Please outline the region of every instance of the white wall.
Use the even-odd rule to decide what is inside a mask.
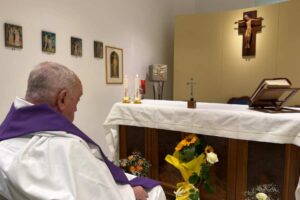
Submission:
[[[195,12],[199,13],[216,12],[230,10],[245,8],[249,8],[251,7],[269,4],[278,3],[283,2],[288,0],[225,0],[195,0],[195,4],[196,4],[195,8]]]
[[[170,3],[173,4],[173,13],[176,14],[190,14],[195,13],[196,9],[196,1],[198,0],[168,0],[172,2]]]
[[[0,89],[1,93],[0,112],[0,122],[4,118],[15,96],[23,97],[25,93],[27,77],[33,66],[43,61],[53,61],[61,63],[69,67],[77,73],[83,82],[84,94],[78,108],[75,123],[84,131],[107,150],[104,141],[102,125],[112,105],[120,100],[122,96],[122,85],[105,85],[105,59],[94,59],[93,54],[93,40],[103,41],[105,45],[117,46],[124,49],[124,72],[132,79],[137,72],[142,78],[146,76],[148,65],[154,63],[167,63],[172,69],[173,51],[173,17],[176,12],[190,12],[189,4],[179,8],[172,0],[165,1],[157,0],[91,0],[87,1],[75,0],[54,0],[50,1],[42,0],[0,0]],[[13,50],[4,47],[4,23],[10,23],[23,26],[24,49],[20,50]],[[53,56],[41,52],[41,30],[45,30],[55,32],[57,37],[57,52]],[[70,36],[80,37],[83,41],[83,54],[81,58],[71,57],[70,52]],[[167,85],[167,90],[166,98],[171,98],[172,94],[171,80]],[[133,81],[129,84],[133,89]]]

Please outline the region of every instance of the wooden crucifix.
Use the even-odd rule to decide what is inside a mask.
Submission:
[[[262,22],[263,18],[261,17],[257,17],[257,11],[251,11],[247,12],[243,12],[243,20],[240,20],[234,23],[238,24],[238,32],[239,34],[243,34],[243,45],[242,56],[255,56],[256,52],[256,34],[262,30]]]

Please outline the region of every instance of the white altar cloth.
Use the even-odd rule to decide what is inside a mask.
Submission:
[[[116,103],[112,108],[104,124],[107,130],[106,138],[109,143],[110,150],[115,154],[118,150],[118,133],[117,129],[118,125],[123,125],[161,129],[221,137],[253,141],[286,144],[294,144],[300,147],[300,113],[288,113],[272,114],[259,112],[251,110],[245,105],[220,104],[214,103],[197,103],[197,109],[190,109],[186,108],[186,102],[157,100],[143,100],[141,104],[128,104]]]
[[[220,104],[212,103],[197,103],[197,109],[190,109],[186,108],[186,102],[175,101],[143,100],[141,104],[128,104],[116,103],[112,108],[104,124],[107,131],[106,138],[114,159],[117,159],[118,153],[118,126],[123,125],[161,129],[221,137],[253,141],[286,144],[294,144],[300,147],[300,113],[282,113],[272,114],[259,112],[251,110],[245,105]],[[300,200],[300,180],[295,199]]]

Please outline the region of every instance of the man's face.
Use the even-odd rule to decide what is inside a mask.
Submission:
[[[74,121],[75,112],[77,111],[77,105],[80,100],[81,95],[82,97],[83,90],[82,92],[82,87],[81,83],[74,87],[74,88],[71,92],[67,93],[66,98],[66,104],[65,108],[62,112],[62,113],[66,118],[72,122]]]

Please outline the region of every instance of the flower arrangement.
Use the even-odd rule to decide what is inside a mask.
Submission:
[[[139,152],[133,152],[132,155],[128,156],[128,158],[126,159],[121,159],[119,162],[121,168],[124,169],[125,172],[132,174],[136,176],[147,176],[148,173],[151,165],[149,161],[142,157],[141,153]]]
[[[264,184],[256,186],[255,187],[244,193],[245,200],[279,200],[280,198],[280,192],[278,186],[274,184]]]
[[[175,148],[175,152],[171,155],[166,156],[165,160],[179,170],[184,180],[184,182],[177,184],[177,191],[175,192],[176,200],[183,200],[187,199],[192,200],[199,200],[199,191],[197,185],[203,184],[205,188],[208,192],[212,192],[210,185],[210,180],[209,171],[211,166],[218,162],[218,158],[216,153],[214,153],[213,147],[209,145],[205,145],[203,140],[200,140],[195,134],[190,134],[177,144]]]

